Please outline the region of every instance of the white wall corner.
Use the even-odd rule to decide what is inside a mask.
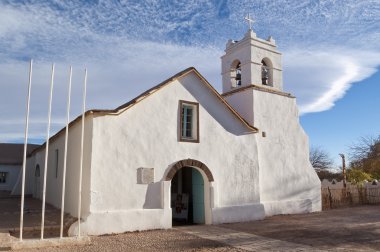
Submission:
[[[162,181],[161,184],[161,208],[163,209],[167,209],[171,210],[170,202],[171,190],[171,181]]]

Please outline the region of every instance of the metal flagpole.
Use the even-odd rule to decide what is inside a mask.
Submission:
[[[21,197],[21,201],[20,222],[20,236],[19,234],[20,241],[22,241],[23,231],[24,203],[25,183],[25,175],[26,165],[27,145],[28,135],[29,119],[30,103],[31,89],[32,73],[32,69],[33,61],[31,58],[30,63],[29,75],[28,90],[27,98],[26,115],[25,123],[24,146],[23,160],[22,175],[22,182]]]
[[[68,135],[68,130],[70,118],[70,98],[71,94],[72,76],[72,66],[70,66],[69,75],[68,93],[67,100],[67,111],[65,139],[65,145],[64,160],[63,173],[62,192],[61,211],[61,219],[60,234],[60,238],[64,237],[63,236],[64,215],[64,210],[65,190],[66,171],[67,161],[67,155]]]
[[[51,113],[52,97],[53,93],[54,77],[54,70],[55,66],[56,65],[52,64],[52,71],[51,75],[50,92],[49,100],[48,117],[47,136],[46,136],[45,157],[44,175],[43,188],[43,193],[42,210],[41,231],[41,239],[45,238],[44,237],[44,229],[45,211],[46,191],[47,170],[48,165],[48,161],[49,141],[50,130],[51,118]]]
[[[80,237],[81,236],[80,231],[81,207],[81,203],[82,183],[82,177],[83,163],[83,159],[84,139],[84,127],[86,98],[87,75],[87,67],[85,70],[84,84],[83,91],[83,98],[82,117],[82,121],[81,138],[80,165],[79,184],[78,206],[78,237]]]

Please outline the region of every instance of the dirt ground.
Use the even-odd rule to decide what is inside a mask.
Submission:
[[[0,197],[0,232],[6,232],[10,231],[12,235],[18,236],[19,234],[21,199],[18,197],[11,197],[3,193]],[[29,237],[36,236],[36,233],[40,234],[41,217],[42,217],[41,213],[42,201],[29,197],[25,197],[24,210],[24,237]],[[45,237],[53,237],[59,235],[60,221],[61,211],[46,203],[45,216]],[[67,214],[66,213],[64,220],[66,229],[76,220]]]
[[[261,221],[243,223],[225,224],[220,226],[230,229],[253,234],[278,240],[290,242],[302,245],[307,245],[319,250],[371,251],[380,251],[380,205],[367,205],[348,208],[334,209],[310,214],[274,216]]]
[[[191,226],[175,228],[168,230],[160,230],[91,237],[92,244],[84,246],[71,246],[29,250],[29,251],[153,251],[272,251],[380,251],[380,206],[361,206],[352,208],[336,209],[317,213],[307,214],[274,216],[261,221],[218,225],[212,226]]]

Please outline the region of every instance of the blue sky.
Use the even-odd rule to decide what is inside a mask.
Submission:
[[[301,117],[301,122],[306,132],[308,133],[310,142],[316,146],[320,146],[330,152],[336,163],[340,165],[340,158],[337,153],[349,153],[348,147],[358,141],[360,137],[371,136],[378,136],[380,133],[380,101],[379,97],[380,91],[380,73],[378,70],[373,76],[354,85],[349,89],[343,98],[337,101],[334,107],[327,111],[316,113],[309,113]]]
[[[70,63],[74,66],[72,118],[80,113],[81,86],[84,66],[89,68],[88,108],[114,108],[172,75],[190,66],[195,66],[217,89],[221,91],[220,59],[227,39],[240,39],[248,29],[243,18],[248,12],[257,20],[253,28],[259,37],[266,38],[272,34],[283,56],[285,90],[297,96],[303,126],[310,137],[311,144],[326,148],[335,159],[338,152],[346,152],[349,145],[361,136],[380,133],[379,101],[376,97],[379,93],[380,39],[380,4],[379,0],[311,1],[302,0],[296,1],[279,0],[235,1],[57,1],[0,1],[0,142],[22,142],[28,65],[27,60],[32,57],[35,61],[33,81],[30,136],[33,142],[41,142],[46,132],[48,89],[51,63],[56,62],[55,92],[53,99],[53,132],[64,126],[67,74]]]

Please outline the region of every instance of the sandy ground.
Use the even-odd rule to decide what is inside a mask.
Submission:
[[[20,222],[20,213],[21,199],[18,197],[11,197],[4,193],[0,197],[0,232],[11,231],[12,235],[17,235],[18,237]],[[29,197],[25,197],[24,212],[24,237],[32,237],[35,229],[40,229],[42,215],[41,214],[42,201]],[[45,237],[53,237],[59,235],[60,221],[61,211],[49,204],[46,204],[45,215]],[[64,223],[65,221],[65,231],[76,219],[66,214],[65,214]]]
[[[168,230],[159,230],[129,233],[114,235],[108,235],[95,237],[91,237],[91,245],[81,246],[71,246],[48,248],[39,249],[19,250],[18,251],[48,252],[49,251],[77,251],[84,252],[125,251],[227,251],[245,251],[243,250],[234,248],[225,244],[205,239],[199,238],[199,237],[187,234],[174,229]]]
[[[248,250],[253,251],[380,251],[380,206],[361,206],[352,208],[336,209],[317,213],[307,214],[274,216],[261,221],[218,225],[212,226],[191,226],[174,228],[169,230],[159,230],[91,237],[91,245],[48,248],[29,250],[23,251],[37,251],[41,252],[48,251],[243,251],[241,244]]]

